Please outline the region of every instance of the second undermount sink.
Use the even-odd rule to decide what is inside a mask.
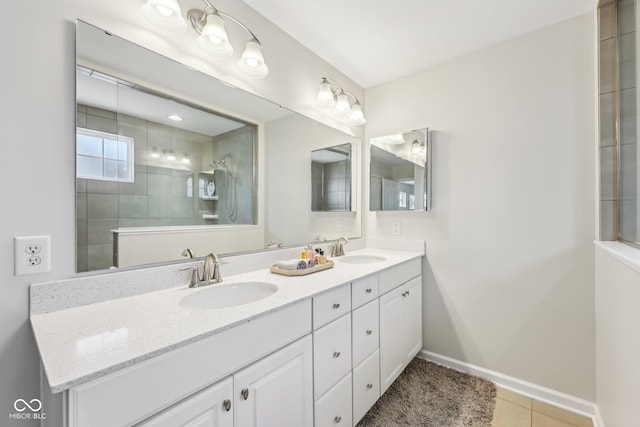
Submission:
[[[345,256],[337,259],[343,262],[347,263],[356,264],[368,264],[381,262],[386,260],[386,258],[381,256],[373,255],[352,255],[348,256]]]
[[[238,282],[240,283],[220,284],[210,285],[205,289],[188,295],[182,298],[179,303],[182,307],[200,309],[212,309],[232,307],[250,303],[263,299],[275,293],[279,289],[276,285],[264,282]]]

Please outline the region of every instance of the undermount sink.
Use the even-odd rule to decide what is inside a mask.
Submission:
[[[340,261],[353,264],[368,264],[381,262],[386,260],[386,258],[381,256],[371,255],[352,255],[338,258]]]
[[[257,301],[265,298],[275,293],[279,289],[276,285],[264,282],[240,282],[229,284],[215,284],[211,285],[206,289],[193,293],[182,298],[179,303],[181,307],[200,309],[212,309],[232,307]]]

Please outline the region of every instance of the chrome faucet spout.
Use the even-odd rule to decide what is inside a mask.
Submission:
[[[337,257],[345,255],[344,250],[343,243],[348,245],[349,241],[346,237],[339,237],[336,242],[332,247],[331,245],[331,256],[333,257]]]

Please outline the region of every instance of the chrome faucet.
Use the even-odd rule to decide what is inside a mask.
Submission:
[[[331,245],[331,257],[337,257],[345,255],[343,245],[343,243],[348,245],[349,241],[346,237],[340,237],[332,247]]]
[[[180,270],[191,270],[191,275],[188,283],[188,287],[191,288],[220,283],[222,280],[220,270],[220,266],[221,262],[217,254],[211,253],[205,257],[201,276],[199,273],[199,266],[191,266],[181,267]]]

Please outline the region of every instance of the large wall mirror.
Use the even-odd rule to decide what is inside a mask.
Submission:
[[[370,139],[370,203],[369,210],[374,211],[425,211],[431,209],[431,147],[430,134],[427,128],[377,137]]]
[[[310,211],[306,195],[311,193],[311,151],[339,145],[359,147],[359,140],[215,79],[84,22],[78,20],[76,50],[77,112],[76,165],[76,204],[77,272],[139,265],[180,259],[183,248],[192,247],[199,256],[213,251],[222,254],[263,249],[272,241],[288,245],[310,242],[319,237],[331,239],[342,235],[357,237],[361,235],[360,218],[351,212],[330,220]],[[304,175],[292,166],[307,164]]]

